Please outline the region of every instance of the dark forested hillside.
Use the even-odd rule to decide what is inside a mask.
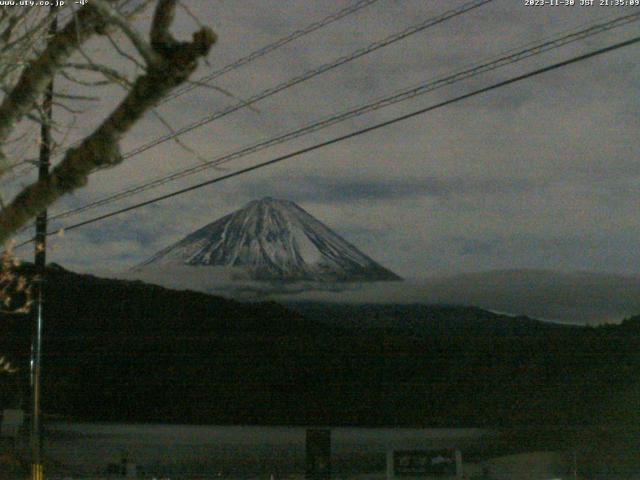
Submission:
[[[630,319],[621,325],[596,328],[570,327],[499,315],[469,307],[297,305],[296,311],[273,303],[245,304],[199,293],[173,291],[137,282],[101,279],[52,267],[47,286],[47,314],[44,346],[45,412],[89,420],[267,424],[324,424],[446,426],[548,424],[590,424],[598,421],[609,400],[639,377],[640,318]],[[26,382],[29,322],[26,318],[4,317],[1,323],[2,352],[21,364],[21,381]],[[5,376],[4,391],[17,389]]]

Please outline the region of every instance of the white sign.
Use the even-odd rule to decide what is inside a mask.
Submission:
[[[451,449],[442,449],[438,450],[393,450],[387,453],[387,480],[432,479],[451,479],[462,478],[462,465],[461,454],[459,450]]]

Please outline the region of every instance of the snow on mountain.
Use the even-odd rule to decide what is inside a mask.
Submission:
[[[242,208],[194,232],[175,244],[157,253],[133,270],[139,272],[152,267],[190,266],[225,267],[246,273],[249,279],[261,281],[308,281],[335,282],[401,280],[398,276],[371,259],[293,202],[268,198],[252,201]]]

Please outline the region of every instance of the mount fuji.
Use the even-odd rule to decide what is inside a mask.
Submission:
[[[244,277],[254,281],[279,282],[360,282],[402,280],[399,276],[377,263],[293,202],[268,197],[250,202],[242,208],[192,233],[176,243],[164,249],[133,269],[139,273],[152,268],[189,267],[224,267],[242,272]]]

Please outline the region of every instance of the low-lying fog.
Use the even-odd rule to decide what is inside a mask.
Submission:
[[[167,271],[160,268],[142,273],[136,272],[114,275],[119,278],[136,279],[170,288],[194,290],[247,300],[303,301],[307,300],[352,303],[413,303],[471,305],[498,312],[577,324],[617,323],[628,317],[640,314],[640,277],[588,272],[562,273],[544,270],[509,270],[459,274],[450,276],[387,282],[327,284],[307,283],[272,284],[246,280],[240,272],[218,267],[184,267]]]

